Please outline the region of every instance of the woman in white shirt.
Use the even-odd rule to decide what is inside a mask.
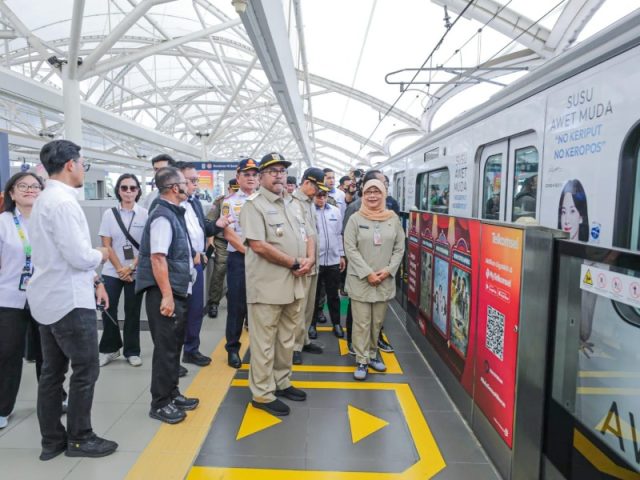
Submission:
[[[139,244],[148,215],[147,210],[137,204],[141,194],[140,183],[135,175],[126,173],[119,177],[115,186],[115,195],[120,202],[118,206],[104,212],[99,230],[103,246],[109,248],[109,258],[102,271],[105,286],[109,299],[108,315],[103,315],[103,334],[99,343],[100,366],[104,366],[120,356],[120,347],[130,365],[135,366],[143,365],[140,354],[140,315],[142,294],[135,294],[135,270],[137,265]],[[125,317],[122,337],[116,323],[120,296],[123,289],[125,297]]]
[[[33,173],[20,172],[9,179],[4,190],[4,210],[0,217],[0,429],[7,426],[8,418],[14,407],[22,375],[22,358],[24,350],[27,326],[31,322],[35,323],[27,304],[26,295],[26,287],[33,272],[31,257],[31,247],[28,234],[28,222],[33,205],[44,186],[43,181]],[[36,358],[40,368],[42,361],[41,352],[36,352]]]

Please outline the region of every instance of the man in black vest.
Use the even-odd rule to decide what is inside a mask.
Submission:
[[[151,401],[150,417],[172,424],[180,422],[186,417],[185,411],[197,408],[199,399],[183,397],[178,388],[179,356],[184,339],[187,302],[195,275],[192,252],[184,216],[186,210],[179,204],[187,199],[186,182],[184,175],[174,167],[165,167],[157,172],[155,179],[160,195],[157,205],[150,214],[142,236],[136,280],[136,293],[146,291],[146,307],[154,349],[152,364]]]

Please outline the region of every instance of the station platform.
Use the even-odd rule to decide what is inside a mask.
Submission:
[[[190,374],[181,380],[181,391],[201,399],[201,405],[179,425],[163,425],[148,417],[152,343],[148,331],[141,331],[144,365],[133,369],[121,358],[101,369],[94,400],[93,423],[97,434],[118,442],[120,447],[114,455],[100,459],[79,459],[60,456],[48,462],[38,461],[40,438],[35,410],[36,388],[34,366],[26,363],[18,404],[8,427],[0,432],[0,461],[4,472],[14,472],[11,478],[30,479],[219,479],[302,480],[467,479],[481,480],[500,478],[479,443],[465,423],[402,325],[399,304],[392,302],[385,324],[385,333],[396,352],[382,355],[389,370],[383,374],[371,373],[365,382],[355,381],[352,376],[354,360],[348,353],[345,340],[336,339],[330,328],[320,324],[318,340],[325,348],[323,355],[303,354],[303,365],[293,366],[293,385],[305,390],[308,396],[305,402],[287,402],[291,407],[291,415],[276,417],[252,407],[247,377],[249,357],[247,335],[243,345],[244,366],[238,371],[227,366],[224,348],[224,307],[216,319],[206,319],[203,328],[203,352],[213,352],[213,365],[204,368],[188,365]]]

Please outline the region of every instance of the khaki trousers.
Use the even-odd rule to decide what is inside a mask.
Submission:
[[[351,303],[353,322],[352,344],[356,354],[356,362],[359,364],[368,364],[369,360],[376,358],[378,350],[377,343],[379,335],[386,313],[388,306],[388,302],[362,302],[351,299]]]
[[[208,288],[207,305],[209,306],[213,304],[218,305],[220,302],[224,294],[224,282],[227,270],[226,265],[228,256],[227,243],[225,240],[216,237],[214,238],[215,254],[215,258],[211,261],[210,261],[207,269],[208,279],[209,279]]]
[[[283,305],[277,305],[253,303],[248,304],[248,316],[251,320],[249,331],[251,356],[249,374],[249,384],[254,401],[266,403],[276,400],[275,389],[282,390],[291,386],[290,380],[292,363],[295,330],[302,312],[304,298],[289,304]]]
[[[301,315],[299,323],[296,330],[294,349],[294,351],[301,352],[304,345],[310,344],[310,340],[308,336],[308,331],[313,319],[315,304],[316,292],[318,280],[318,275],[315,274],[310,276],[306,277],[305,294],[303,308],[303,315]]]

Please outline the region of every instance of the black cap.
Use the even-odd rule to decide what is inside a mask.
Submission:
[[[251,170],[253,169],[258,171],[259,167],[257,163],[254,159],[250,158],[246,158],[241,160],[240,161],[236,169],[237,172],[241,172]]]
[[[324,178],[325,174],[321,169],[314,167],[309,167],[304,173],[302,177],[302,181],[307,180],[311,181],[317,185],[320,190],[329,192],[329,188],[324,184]]]
[[[237,191],[239,190],[239,186],[237,180],[234,178],[233,178],[229,180],[228,184],[229,188],[233,191]]]
[[[272,152],[262,157],[259,166],[259,170],[261,171],[268,167],[272,165],[279,164],[283,164],[287,168],[291,166],[291,162],[285,160],[283,156],[276,152]]]
[[[287,179],[286,183],[289,184],[297,185],[297,181],[296,177],[292,176],[288,176]]]

